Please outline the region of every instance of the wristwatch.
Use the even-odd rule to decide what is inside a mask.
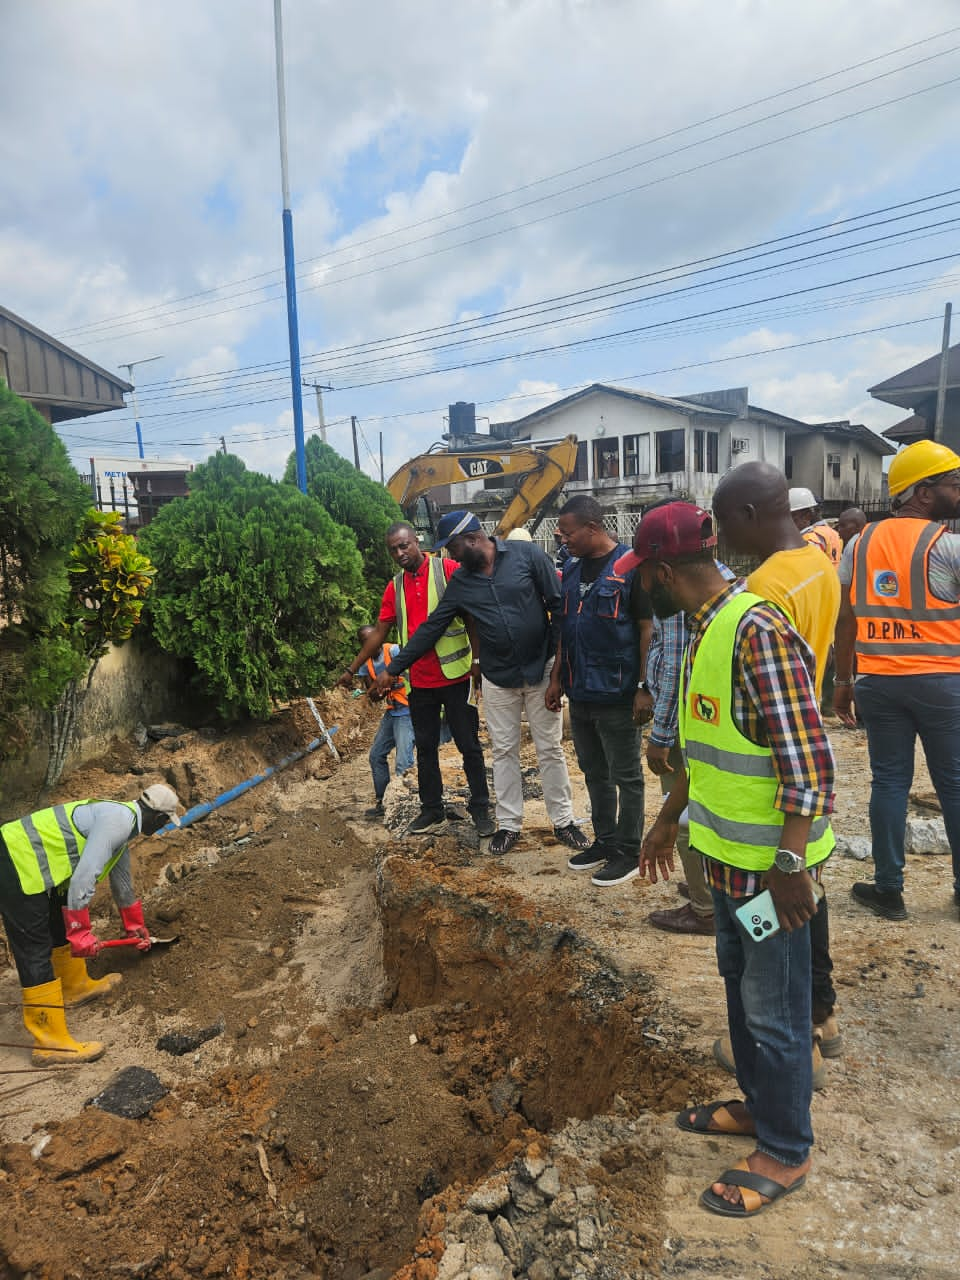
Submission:
[[[804,858],[788,850],[777,848],[774,860],[774,865],[777,869],[786,874],[795,874],[806,870],[806,864]]]
[[[638,683],[637,688],[638,691],[650,692],[648,684],[645,678]]]

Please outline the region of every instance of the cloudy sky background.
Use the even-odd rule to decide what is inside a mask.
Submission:
[[[938,350],[944,309],[960,278],[960,91],[960,8],[951,0],[437,0],[284,0],[289,151],[304,378],[336,388],[324,397],[331,444],[352,457],[348,416],[356,414],[373,456],[382,431],[387,472],[441,437],[448,403],[475,400],[480,419],[512,419],[590,381],[612,381],[669,395],[748,384],[752,403],[811,421],[845,417],[881,429],[904,415],[869,398],[865,388]],[[33,0],[5,12],[0,64],[2,187],[0,191],[0,302],[110,370],[158,354],[135,372],[146,454],[200,462],[224,441],[252,467],[280,475],[293,444],[282,256],[273,0]],[[92,454],[136,455],[130,411],[64,424],[58,429],[79,466]],[[316,428],[315,395],[304,390],[306,432]]]

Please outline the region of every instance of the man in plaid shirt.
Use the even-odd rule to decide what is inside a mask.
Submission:
[[[834,760],[820,717],[814,686],[815,662],[811,651],[779,610],[746,591],[744,582],[726,583],[714,560],[715,536],[710,515],[689,503],[671,503],[646,515],[636,530],[633,552],[616,563],[617,573],[636,567],[661,619],[685,610],[690,638],[684,660],[679,732],[689,775],[672,789],[641,850],[641,872],[652,880],[671,871],[679,816],[689,806],[690,845],[701,853],[714,904],[719,970],[725,981],[730,1033],[743,1101],[713,1104],[681,1112],[677,1126],[695,1134],[739,1134],[756,1138],[755,1150],[703,1192],[700,1203],[712,1212],[743,1219],[802,1186],[810,1166],[812,1070],[809,920],[816,910],[815,881],[834,844],[827,815],[833,810]],[[734,912],[764,889],[770,891],[780,928],[756,942]]]

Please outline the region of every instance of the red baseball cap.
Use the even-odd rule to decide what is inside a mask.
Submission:
[[[650,560],[668,561],[681,556],[694,554],[717,546],[717,539],[711,514],[691,503],[676,501],[655,509],[641,519],[633,538],[633,550],[620,557],[613,566],[615,574],[623,574]]]

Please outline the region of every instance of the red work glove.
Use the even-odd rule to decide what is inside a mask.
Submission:
[[[101,948],[100,940],[92,933],[89,909],[72,910],[64,907],[62,913],[66,931],[67,940],[70,946],[72,956],[79,958],[95,958]]]
[[[140,939],[135,948],[139,951],[148,951],[152,945],[150,935],[145,923],[141,901],[137,901],[131,905],[120,909],[120,915],[126,933],[128,937],[134,936]]]

